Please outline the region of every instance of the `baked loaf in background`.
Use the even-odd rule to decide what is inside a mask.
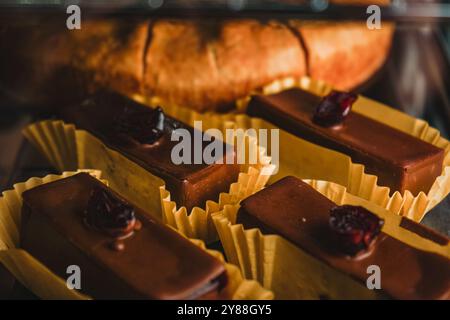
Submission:
[[[5,25],[0,28],[0,90],[21,104],[52,106],[69,103],[101,88],[111,89],[127,95],[140,95],[146,98],[158,97],[161,102],[188,107],[200,111],[225,111],[233,107],[234,101],[247,95],[252,91],[277,79],[290,76],[295,77],[307,75],[331,84],[338,89],[349,90],[365,82],[383,64],[390,48],[393,26],[384,22],[381,30],[369,30],[363,22],[317,22],[292,20],[284,22],[274,21],[263,22],[254,20],[184,20],[108,19],[82,20],[82,30],[66,30],[65,22],[42,19],[28,25]],[[385,3],[385,0],[365,0],[368,4]]]

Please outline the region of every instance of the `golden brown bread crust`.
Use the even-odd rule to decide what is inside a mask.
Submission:
[[[347,22],[331,23],[291,21],[287,23],[273,22],[264,23],[252,20],[209,21],[179,20],[159,20],[152,22],[145,20],[109,20],[83,21],[82,31],[70,31],[61,27],[62,21],[39,21],[39,28],[14,26],[0,29],[0,90],[12,94],[21,102],[30,104],[59,105],[70,102],[100,88],[107,88],[129,95],[138,94],[148,98],[157,96],[163,102],[187,107],[200,111],[225,111],[236,100],[273,81],[287,76],[296,77],[307,75],[327,82],[340,89],[352,89],[367,80],[384,62],[390,47],[393,27],[383,23],[383,30],[368,30],[364,23]]]
[[[136,92],[140,92],[143,80],[144,68],[144,55],[148,32],[149,23],[146,21],[138,21],[132,22],[104,20],[102,21],[91,21],[84,23],[82,32],[69,32],[71,39],[67,42],[72,44],[73,54],[71,61],[72,67],[76,70],[82,70],[92,77],[93,82],[107,88],[130,93]]]
[[[24,104],[58,104],[78,98],[101,87],[107,88],[129,94],[140,92],[143,74],[143,58],[148,32],[148,21],[125,21],[107,20],[85,21],[82,26],[82,31],[70,31],[65,28],[61,28],[61,21],[36,21],[37,27],[25,27],[17,26],[6,28],[1,36],[0,47],[0,89],[8,94],[13,95],[15,99]]]
[[[221,23],[186,21],[157,21],[152,28],[152,40],[146,56],[145,95],[159,96],[168,103],[187,106],[200,111],[213,110],[222,110],[233,101],[246,95],[252,90],[279,78],[287,76],[300,76],[306,74],[305,56],[299,45],[297,39],[286,26],[274,23],[266,24],[250,20],[240,20]]]
[[[349,90],[366,81],[372,76],[374,72],[380,68],[384,62],[391,45],[393,30],[393,25],[389,23],[382,23],[382,29],[369,30],[366,25],[356,22],[327,23],[321,22],[312,22],[304,23],[297,21],[291,21],[290,24],[301,36],[303,40],[308,59],[308,75],[313,78],[319,80],[332,84],[336,88],[342,90]]]

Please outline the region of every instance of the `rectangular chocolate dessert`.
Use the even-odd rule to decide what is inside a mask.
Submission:
[[[259,95],[252,97],[247,111],[249,115],[262,118],[301,138],[322,146],[341,152],[350,156],[353,162],[365,164],[366,172],[378,176],[378,184],[389,187],[392,193],[397,190],[402,193],[407,189],[416,195],[421,191],[427,193],[437,177],[441,174],[444,155],[443,150],[412,136],[350,110],[351,105],[354,101],[351,95],[343,93],[335,93],[324,99],[300,89],[290,89],[277,94],[269,95]],[[337,109],[332,111],[333,103]]]
[[[180,206],[186,206],[189,212],[195,206],[204,207],[206,200],[217,200],[220,192],[228,192],[229,186],[237,180],[240,168],[236,161],[231,164],[227,164],[226,158],[235,159],[234,149],[224,143],[222,155],[215,155],[215,163],[207,164],[203,160],[198,164],[194,164],[194,135],[195,129],[172,118],[165,115],[161,109],[152,109],[118,94],[107,92],[103,92],[86,100],[82,104],[62,109],[61,117],[64,121],[75,125],[77,129],[82,129],[87,131],[98,138],[110,148],[119,152],[148,171],[164,180],[173,200]],[[191,135],[191,164],[176,164],[171,157],[172,149],[180,142],[171,140],[172,130],[180,128],[186,129]],[[201,155],[209,142],[202,142]]]
[[[381,269],[381,295],[397,299],[450,299],[450,260],[437,254],[419,250],[390,236],[382,231],[383,220],[362,207],[346,206],[338,206],[313,188],[299,179],[292,177],[286,177],[243,201],[237,217],[237,222],[243,224],[245,228],[259,227],[263,233],[277,234],[287,239],[308,255],[345,275],[366,287],[367,271],[368,266],[375,265]],[[415,225],[413,229],[418,234],[431,235],[430,231],[420,224],[409,222]],[[433,233],[429,240],[438,239],[437,245],[447,244],[450,239]],[[320,292],[319,296],[327,296],[328,292]]]
[[[81,173],[74,176],[39,186],[23,193],[23,202],[21,241],[21,246],[53,272],[64,279],[68,278],[67,268],[73,264],[81,269],[81,292],[97,299],[210,299],[217,298],[227,279],[225,268],[223,263],[196,246],[188,240],[123,199],[96,179],[85,173]]]

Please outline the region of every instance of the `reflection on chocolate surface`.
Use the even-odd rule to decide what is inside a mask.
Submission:
[[[378,184],[390,187],[392,192],[409,190],[416,196],[420,191],[428,192],[437,177],[441,174],[444,155],[443,150],[412,136],[355,112],[350,112],[339,126],[326,127],[316,124],[313,120],[313,113],[321,101],[320,97],[299,89],[290,89],[277,94],[253,96],[248,108],[248,115],[260,117],[301,138],[348,155],[352,158],[353,162],[365,164],[366,172],[378,176]]]
[[[365,287],[368,266],[373,265],[379,266],[381,270],[382,292],[391,298],[400,299],[450,299],[450,260],[439,255],[414,248],[382,232],[378,236],[375,244],[368,254],[353,259],[342,255],[341,246],[337,244],[329,227],[329,212],[337,205],[299,179],[292,177],[286,177],[243,201],[237,217],[238,223],[242,223],[246,228],[260,227],[263,232],[281,235],[306,253],[336,270],[348,275]],[[417,223],[417,229],[423,227]]]
[[[24,204],[22,216],[21,247],[62,278],[67,278],[66,268],[70,265],[78,265],[82,271],[81,292],[98,299],[184,299],[217,298],[220,290],[226,283],[226,273],[222,263],[146,213],[121,198],[96,179],[84,173],[43,185],[27,191],[23,193]],[[123,239],[125,250],[114,251],[110,249],[111,237],[86,226],[83,217],[94,190],[101,188],[115,197],[114,201],[133,208],[136,218],[142,222],[141,229],[130,237]]]

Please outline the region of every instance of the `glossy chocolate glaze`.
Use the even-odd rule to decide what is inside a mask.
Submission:
[[[367,278],[367,266],[372,265],[378,265],[381,270],[381,284],[383,292],[388,296],[397,299],[450,299],[450,260],[436,254],[418,250],[382,232],[380,234],[369,254],[354,259],[347,257],[340,252],[339,247],[333,240],[332,233],[329,227],[329,212],[336,204],[299,179],[292,177],[286,177],[243,201],[236,220],[247,228],[256,227],[262,227],[263,233],[272,233],[280,235],[286,238],[304,251],[326,264],[350,276],[364,286]],[[417,229],[422,227],[417,224]]]
[[[293,134],[317,144],[349,155],[354,162],[364,164],[368,173],[378,176],[378,184],[390,187],[392,192],[409,190],[416,196],[420,191],[428,192],[437,177],[441,174],[444,155],[443,150],[412,136],[355,112],[350,112],[340,126],[332,127],[322,127],[312,121],[314,110],[321,101],[320,97],[299,89],[290,89],[277,94],[265,96],[261,95],[253,97],[248,107],[248,115],[265,119]]]
[[[197,247],[177,233],[135,207],[135,215],[142,225],[141,229],[129,237],[123,240],[125,247],[122,251],[111,250],[111,238],[103,233],[92,229],[83,222],[83,215],[93,188],[108,188],[99,181],[85,173],[81,173],[74,176],[34,188],[23,193],[24,204],[22,217],[21,246],[56,274],[66,279],[67,275],[66,270],[69,265],[78,265],[81,269],[81,292],[98,299],[195,299],[205,297],[212,298],[217,297],[226,280],[225,268],[221,262]],[[117,194],[113,194],[126,203]]]
[[[86,100],[80,105],[64,108],[61,113],[62,119],[67,123],[72,123],[79,129],[86,130],[101,140],[109,147],[121,153],[144,168],[165,181],[167,189],[171,192],[172,199],[176,201],[179,206],[185,205],[189,210],[195,206],[203,207],[207,200],[218,200],[219,192],[227,192],[231,184],[237,180],[240,168],[238,164],[176,164],[171,160],[171,151],[178,141],[171,141],[171,134],[174,127],[187,129],[191,134],[192,140],[195,130],[191,127],[166,116],[164,133],[158,141],[151,145],[141,144],[135,141],[125,141],[118,134],[118,119],[126,119],[126,114],[132,115],[137,113],[145,117],[153,114],[153,110],[118,94],[106,92],[102,92]],[[234,153],[233,149],[223,144],[224,151],[222,161],[225,163],[226,152]],[[207,143],[203,142],[202,153]],[[194,154],[193,148],[191,154]]]

